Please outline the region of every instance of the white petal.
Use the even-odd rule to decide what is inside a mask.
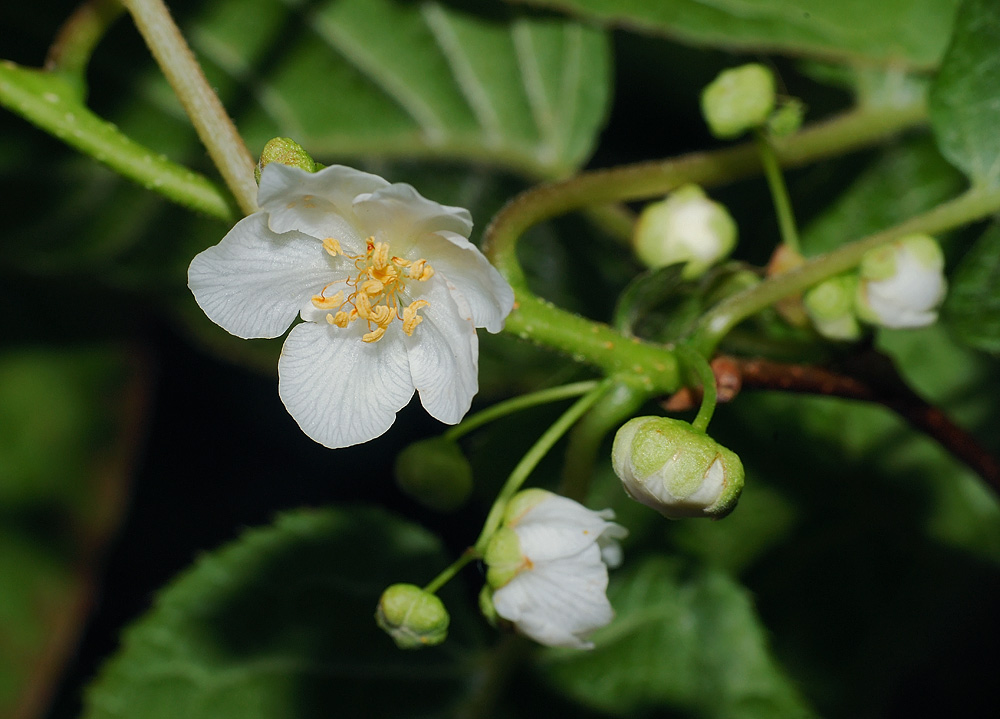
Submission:
[[[294,232],[279,235],[269,230],[264,213],[254,213],[237,223],[220,243],[200,253],[193,259],[188,272],[188,284],[198,304],[210,319],[231,333],[244,339],[277,337],[285,331],[305,302],[337,274],[336,268],[345,260],[331,257],[313,237]]]
[[[427,234],[442,231],[453,232],[467,237],[472,229],[472,218],[467,209],[442,205],[421,196],[411,185],[398,183],[376,190],[367,196],[358,197],[354,204],[354,212],[363,230],[379,239],[390,243],[397,252],[405,252],[415,240]]]
[[[373,439],[384,433],[392,424],[399,409],[407,404],[413,393],[406,353],[398,327],[391,328],[379,342],[363,343],[360,336],[368,331],[363,322],[357,321],[347,328],[307,322],[294,327],[285,342],[279,362],[279,394],[288,411],[309,437],[329,448],[345,447]]]
[[[355,198],[372,192],[390,184],[379,176],[335,164],[312,174],[299,168],[273,163],[266,166],[262,172],[258,200],[261,210],[269,213],[271,228],[277,232],[297,230],[321,239],[332,237],[340,241],[344,249],[352,254],[359,254],[364,248],[365,235],[358,229],[352,207]]]
[[[445,277],[455,290],[463,296],[470,306],[475,326],[484,328],[494,334],[503,328],[504,321],[512,309],[514,300],[513,292],[510,286],[473,243],[453,232],[440,232],[419,239],[412,253],[428,259],[435,271]]]
[[[422,284],[420,297],[431,304],[418,312],[424,318],[410,337],[402,336],[406,344],[412,383],[419,393],[421,402],[427,412],[440,421],[451,425],[459,422],[468,410],[478,389],[478,341],[468,308],[460,298],[453,296],[442,279],[435,277]]]
[[[536,565],[534,569],[521,572],[505,585],[494,592],[493,603],[499,615],[515,623],[520,631],[535,640],[545,645],[579,648],[592,648],[592,644],[584,640],[591,632],[609,623],[613,617],[613,611],[606,597],[607,571],[599,556],[599,551],[595,544],[577,561],[564,560]]]
[[[590,545],[604,539],[606,544],[608,539],[624,537],[627,533],[624,527],[604,520],[607,512],[595,512],[568,498],[552,494],[509,523],[518,536],[523,554],[534,562],[549,561],[562,557],[574,557]]]

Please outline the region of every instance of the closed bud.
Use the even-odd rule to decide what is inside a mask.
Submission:
[[[276,163],[300,168],[309,172],[315,172],[320,168],[303,147],[293,140],[279,137],[269,140],[261,152],[260,159],[255,169],[256,182],[260,183],[260,173],[267,164]]]
[[[455,510],[466,501],[473,487],[472,470],[468,461],[456,443],[441,436],[412,443],[397,456],[394,469],[397,484],[404,493],[425,506],[443,512]]]
[[[643,211],[636,226],[634,241],[637,255],[650,269],[685,262],[683,278],[692,279],[701,275],[711,266],[726,257],[734,248],[737,238],[737,225],[724,206],[708,198],[699,186],[691,184],[679,188],[662,201],[648,205]]]
[[[803,123],[805,111],[805,105],[798,98],[788,98],[771,114],[767,121],[767,128],[770,134],[776,137],[782,137],[796,133]]]
[[[858,282],[857,276],[852,273],[838,276],[825,281],[810,289],[804,296],[804,304],[811,321],[819,334],[829,339],[849,341],[858,339],[862,333],[855,310],[855,298]]]
[[[631,420],[621,427],[615,437],[612,453],[613,466],[627,493],[633,498],[671,519],[687,517],[722,517],[733,509],[743,486],[745,472],[738,456],[686,422],[664,417],[640,417]]]
[[[771,71],[763,65],[754,63],[723,71],[702,91],[701,102],[702,112],[713,135],[721,139],[729,139],[737,137],[748,130],[765,125],[775,105],[775,82]]]
[[[869,252],[864,257],[859,269],[859,281],[856,297],[856,309],[859,316],[867,322],[891,328],[910,328],[932,324],[937,318],[937,309],[945,297],[947,285],[943,272],[945,259],[937,241],[928,235],[914,234]]]
[[[391,636],[398,647],[402,649],[415,649],[439,644],[446,639],[450,618],[441,600],[435,595],[413,584],[395,584],[386,589],[380,599],[375,617],[379,627]]]

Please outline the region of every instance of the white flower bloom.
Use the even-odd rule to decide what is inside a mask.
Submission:
[[[385,432],[416,389],[427,412],[444,423],[455,424],[465,415],[478,388],[478,345],[475,327],[498,333],[513,305],[512,289],[467,238],[473,225],[467,210],[428,201],[407,184],[391,184],[375,175],[342,166],[331,166],[314,173],[272,162],[263,169],[258,196],[260,210],[237,223],[221,242],[196,256],[189,267],[189,288],[208,317],[231,333],[245,339],[278,337],[300,315],[304,322],[295,326],[287,336],[279,362],[279,396],[307,436],[332,449],[369,441]]]
[[[614,517],[612,510],[592,511],[572,500],[541,489],[531,489],[518,493],[508,505],[503,526],[494,536],[484,556],[488,567],[487,582],[493,589],[492,602],[497,614],[513,623],[520,632],[545,645],[576,648],[592,648],[593,644],[585,639],[589,634],[610,622],[614,614],[605,593],[608,582],[608,566],[617,567],[623,558],[618,540],[627,535],[625,528],[608,520]]]
[[[936,321],[938,307],[945,297],[947,284],[944,274],[944,256],[936,239],[926,235],[909,235],[893,243],[872,251],[865,255],[860,267],[860,279],[857,295],[857,314],[867,322],[891,328],[908,328],[926,326]]]

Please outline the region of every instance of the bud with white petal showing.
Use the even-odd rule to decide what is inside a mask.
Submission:
[[[734,248],[737,238],[737,225],[724,206],[708,198],[699,186],[690,183],[674,191],[665,200],[646,206],[637,222],[634,240],[637,256],[651,269],[677,263],[686,262],[683,272],[684,279],[692,279],[701,275],[711,266],[726,257]]]
[[[873,324],[893,328],[919,327],[931,324],[937,319],[937,309],[945,297],[947,285],[943,272],[945,259],[937,240],[927,235],[913,234],[869,252],[864,257],[859,269],[859,283],[856,296],[856,311],[862,319]]]
[[[400,649],[415,649],[439,644],[445,640],[450,620],[449,616],[441,600],[435,595],[413,584],[395,584],[386,589],[380,599],[375,616],[378,626],[391,636]]]
[[[804,297],[804,305],[813,324],[819,334],[829,339],[844,341],[858,340],[862,332],[855,310],[855,296],[857,291],[858,281],[856,274],[850,273],[831,278],[817,285],[808,291]]]
[[[686,422],[670,418],[649,416],[632,419],[620,428],[615,437],[612,453],[613,466],[627,493],[633,498],[671,519],[690,517],[722,517],[733,509],[743,486],[745,472],[738,456]]]
[[[773,75],[767,67],[754,63],[722,71],[703,91],[701,97],[702,112],[713,135],[721,139],[735,138],[747,131],[765,124],[775,107],[775,83]]]

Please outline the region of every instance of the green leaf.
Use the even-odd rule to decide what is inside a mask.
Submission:
[[[963,178],[941,156],[931,141],[919,139],[890,148],[877,157],[859,176],[804,229],[801,239],[804,254],[814,256],[834,249],[846,243],[892,226],[955,196],[963,188]]]
[[[930,99],[931,122],[941,151],[952,163],[966,174],[974,185],[995,186],[1000,182],[1000,135],[996,132],[1000,121],[1000,54],[996,51],[1000,44],[1000,5],[994,0],[965,0],[956,18],[954,34],[931,90]]]
[[[617,615],[613,623],[592,636],[597,648],[587,653],[552,650],[545,654],[541,664],[549,681],[582,703],[621,716],[656,708],[671,708],[703,717],[733,719],[801,717],[814,716],[770,654],[763,629],[745,590],[725,573],[707,568],[688,573],[679,561],[652,556],[622,576],[613,577],[608,593]]]
[[[85,719],[132,717],[139,706],[147,719],[183,716],[187,719],[254,719],[327,717],[352,707],[362,707],[368,716],[441,716],[465,685],[475,665],[467,648],[471,621],[466,600],[445,601],[452,616],[451,635],[443,646],[404,653],[375,624],[374,613],[381,591],[394,582],[425,583],[447,564],[437,539],[424,530],[376,509],[356,507],[342,510],[304,511],[283,515],[272,527],[251,530],[234,543],[206,555],[159,594],[154,608],[126,631],[121,651],[105,667],[86,697]]]
[[[437,2],[403,2],[399,0],[328,0],[299,8],[277,0],[256,0],[250,13],[246,0],[225,0],[213,4],[191,29],[192,45],[231,79],[247,84],[259,102],[239,123],[252,150],[278,133],[292,137],[315,156],[445,157],[496,164],[538,177],[565,176],[588,158],[606,113],[610,91],[610,52],[603,32],[565,19],[513,15],[509,13],[474,14]]]
[[[804,3],[800,0],[718,0],[708,3],[698,0],[672,0],[668,3],[635,0],[519,0],[532,4],[560,9],[608,24],[675,37],[684,42],[730,49],[779,52],[795,56],[808,56],[844,62],[860,62],[925,68],[934,66],[944,50],[958,0],[882,0],[874,13],[868,0],[844,0]]]
[[[950,328],[960,340],[972,347],[995,354],[1000,354],[1000,225],[994,223],[976,242],[960,262],[951,280],[951,287],[944,306],[944,315]]]

